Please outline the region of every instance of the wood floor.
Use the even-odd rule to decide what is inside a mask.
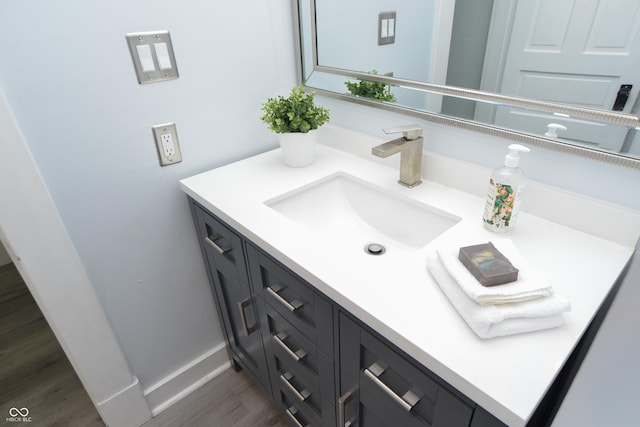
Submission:
[[[237,373],[229,369],[202,387],[150,421],[144,424],[143,427],[260,427],[287,427],[291,425],[283,418],[264,393],[242,372]]]
[[[9,416],[11,408],[28,408],[30,420],[29,426],[49,426],[92,427],[105,426],[34,300],[13,264],[0,267],[0,421],[5,422]],[[26,425],[26,423],[14,423],[9,422],[5,425]]]
[[[0,266],[0,426],[19,425],[58,427],[103,427],[103,423],[52,332],[13,264]],[[229,369],[208,383],[145,424],[144,427],[283,427],[290,425],[278,412],[263,392],[243,372],[237,373]],[[28,408],[31,423],[8,422],[11,408]]]

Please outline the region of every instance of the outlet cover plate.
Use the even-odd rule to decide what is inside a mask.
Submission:
[[[156,145],[158,157],[161,166],[166,166],[178,163],[182,161],[181,152],[178,139],[177,131],[175,123],[166,123],[158,125],[152,127],[152,129]],[[167,141],[171,141],[168,144]]]

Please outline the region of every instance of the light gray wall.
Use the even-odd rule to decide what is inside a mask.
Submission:
[[[640,370],[637,366],[640,355],[640,336],[636,327],[640,324],[640,311],[637,306],[640,296],[640,254],[636,253],[634,260],[614,302],[579,371],[553,423],[553,427],[572,427],[629,426],[637,424],[637,404],[640,397]],[[640,242],[636,247],[636,251],[640,251]]]
[[[426,17],[435,15],[436,1],[428,0],[417,2],[413,0],[398,0],[391,2],[384,0],[359,0],[346,2],[337,0],[316,3],[316,25],[318,25],[318,61],[320,65],[368,72],[376,69],[380,74],[391,73],[396,77],[421,81],[434,81],[430,71],[436,56],[432,49],[434,41],[434,22]],[[378,14],[387,11],[396,11],[396,37],[394,44],[378,45]],[[428,98],[423,94],[393,89],[392,91],[402,104],[425,108]],[[335,91],[349,93],[346,87],[341,80]]]
[[[486,47],[493,6],[493,0],[456,0],[447,74],[446,84],[461,87],[473,89],[480,89]],[[453,97],[443,97],[442,113],[451,116],[469,119],[473,119],[475,112],[475,102]]]
[[[414,80],[429,81],[429,68],[432,62],[433,24],[427,17],[435,15],[435,0],[416,2],[412,0],[398,0],[391,2],[384,0],[354,0],[347,2],[334,0],[316,3],[316,24],[318,28],[318,61],[320,65],[366,72],[375,69],[382,73],[393,72],[394,76]],[[378,13],[392,10],[397,13],[396,34],[395,43],[378,46]]]
[[[276,146],[275,138],[259,120],[261,103],[266,97],[288,92],[295,83],[290,1],[286,0],[263,1],[249,0],[208,2],[156,0],[93,2],[79,0],[0,2],[0,82],[17,121],[133,371],[145,387],[153,384],[223,342],[185,197],[178,189],[177,180]],[[137,84],[124,33],[164,29],[171,31],[180,76],[178,80],[142,86]],[[171,121],[176,123],[184,161],[162,169],[158,164],[150,126]],[[55,242],[38,242],[49,245],[55,251]]]

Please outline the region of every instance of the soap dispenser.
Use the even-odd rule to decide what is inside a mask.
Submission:
[[[511,230],[515,224],[522,199],[525,185],[525,177],[523,172],[518,166],[521,152],[525,153],[531,151],[527,147],[517,144],[512,144],[508,146],[509,152],[505,157],[504,166],[499,168],[494,171],[491,177],[488,190],[483,218],[484,225],[488,229],[495,232],[506,232]]]

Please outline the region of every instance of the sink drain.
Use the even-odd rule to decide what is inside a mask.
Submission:
[[[366,245],[364,249],[366,253],[373,255],[382,255],[385,251],[386,250],[384,246],[380,244],[375,243],[371,243]]]

